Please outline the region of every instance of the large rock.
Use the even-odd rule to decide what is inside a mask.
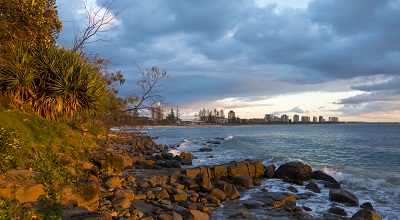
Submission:
[[[249,160],[251,161],[246,161],[236,162],[232,163],[228,169],[228,177],[244,176],[252,178],[259,178],[264,176],[264,166],[260,161],[256,160]]]
[[[335,179],[331,176],[327,174],[320,170],[317,170],[312,172],[312,179],[316,179],[325,181],[327,183],[323,185],[328,188],[340,188],[340,183]]]
[[[353,215],[351,219],[364,220],[381,220],[381,217],[376,214],[370,210],[365,209],[361,209]]]
[[[60,188],[60,194],[61,204],[64,205],[77,205],[78,203],[78,195],[76,190],[74,186],[70,185],[66,185],[61,187]]]
[[[89,210],[93,211],[97,209],[99,204],[100,194],[100,190],[99,186],[96,182],[88,180],[86,180],[80,182],[76,184],[76,189],[78,193],[78,205],[87,207]]]
[[[44,189],[43,190],[44,186],[41,184],[29,184],[31,185],[27,185],[20,188],[16,191],[15,198],[16,199],[21,203],[32,202],[36,202],[40,196],[45,194]]]
[[[275,165],[271,164],[273,165],[269,165],[265,170],[264,173],[264,177],[267,178],[273,178],[273,177],[275,173],[276,168]]]
[[[190,214],[188,219],[193,220],[209,220],[210,218],[210,216],[206,213],[196,210],[190,210]]]
[[[202,172],[196,175],[196,182],[200,187],[203,191],[208,192],[210,192],[211,191],[213,187],[211,181],[206,174]]]
[[[321,193],[321,191],[318,185],[314,182],[311,182],[307,184],[305,188],[312,191],[316,193]]]
[[[329,195],[330,200],[333,201],[347,204],[351,206],[357,206],[359,205],[359,201],[357,197],[352,193],[346,190],[340,189],[331,189]]]
[[[282,178],[287,177],[293,180],[306,181],[311,179],[312,168],[308,165],[304,164],[300,162],[287,162],[289,163],[282,164],[276,171],[274,177],[278,178]]]
[[[234,177],[235,184],[239,185],[247,189],[251,189],[255,187],[254,186],[253,179],[249,178],[250,177],[240,176],[236,176],[238,177]]]
[[[289,207],[294,207],[296,204],[296,199],[294,194],[283,192],[267,192],[266,195],[265,205],[277,208],[281,207],[285,205]]]
[[[222,190],[223,190],[226,195],[226,198],[230,198],[228,199],[233,200],[240,197],[240,194],[234,185],[228,183],[224,185]]]
[[[220,165],[219,166],[215,166],[211,168],[211,170],[213,174],[213,178],[216,180],[222,179],[226,179],[228,175],[228,170],[226,166]]]

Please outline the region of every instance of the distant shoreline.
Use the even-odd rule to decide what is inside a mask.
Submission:
[[[268,126],[279,125],[283,126],[306,125],[343,125],[364,124],[400,124],[400,122],[341,122],[337,123],[279,123],[257,124],[245,124],[219,125],[221,124],[213,125],[156,125],[134,126],[127,126],[119,128],[123,131],[127,131],[134,130],[139,131],[145,129],[150,129],[171,128],[197,128],[218,127],[232,127],[253,126]]]

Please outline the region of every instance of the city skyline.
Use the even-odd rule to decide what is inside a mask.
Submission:
[[[400,21],[400,3],[396,0],[375,1],[371,0],[355,0],[350,2],[343,0],[294,0],[280,1],[276,0],[232,1],[225,0],[207,1],[183,1],[139,0],[128,6],[111,25],[117,25],[115,29],[100,36],[112,40],[104,44],[89,44],[87,50],[110,60],[113,68],[121,70],[126,79],[124,86],[120,88],[120,96],[126,96],[136,92],[137,66],[143,69],[155,66],[165,69],[171,77],[160,90],[168,102],[175,106],[180,106],[183,118],[191,118],[197,109],[215,107],[233,110],[243,118],[255,118],[267,112],[286,114],[330,115],[348,121],[383,122],[400,122],[400,65],[398,61],[400,57],[400,32],[395,28]],[[73,4],[66,0],[57,0],[57,8],[64,27],[57,41],[59,45],[71,46],[75,30],[81,28],[84,23],[85,10],[81,3]],[[124,1],[115,1],[112,11],[125,7]],[[99,7],[99,1],[89,0],[88,4],[92,7]]]

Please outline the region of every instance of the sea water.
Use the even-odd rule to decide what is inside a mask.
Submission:
[[[288,161],[299,161],[309,164],[315,170],[322,170],[332,176],[341,183],[341,188],[353,192],[359,199],[361,204],[365,202],[371,202],[378,215],[385,219],[400,219],[400,124],[313,124],[311,125],[278,125],[256,126],[240,126],[156,128],[144,130],[147,134],[153,137],[159,137],[155,142],[162,144],[172,145],[177,147],[172,153],[178,154],[182,151],[193,153],[199,158],[193,161],[193,166],[205,165],[209,166],[247,159],[257,159],[267,166],[273,163],[276,167]],[[298,200],[298,205],[305,205],[312,208],[311,215],[315,217],[322,217],[333,204],[328,199],[329,190],[321,186],[322,192],[307,200]],[[270,191],[287,191],[288,184],[278,180],[264,180],[262,185],[253,190],[260,190],[265,187]],[[347,206],[340,204],[335,204],[345,209],[351,217],[359,208]],[[199,149],[206,147],[212,148],[212,152],[200,152]],[[295,186],[300,192],[304,191],[304,186]],[[249,199],[247,195],[242,195],[242,199]]]

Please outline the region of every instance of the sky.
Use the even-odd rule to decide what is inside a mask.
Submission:
[[[144,69],[156,66],[166,70],[170,77],[159,90],[168,103],[166,109],[178,106],[182,119],[194,120],[194,114],[203,109],[222,109],[226,112],[233,110],[240,118],[263,118],[265,114],[310,116],[339,117],[339,121],[400,122],[400,0],[230,0],[140,0],[130,1],[115,0],[112,10],[116,11],[128,6],[113,22],[114,30],[103,33],[100,37],[111,41],[100,44],[89,44],[85,51],[96,53],[110,60],[113,68],[121,70],[127,80],[120,90],[121,96],[138,93],[136,82],[139,78],[137,66]],[[82,30],[85,19],[83,2],[76,0],[57,0],[59,15],[64,27],[57,41],[59,45],[71,46],[76,30]],[[105,0],[89,0],[88,4],[95,8],[102,5]]]

